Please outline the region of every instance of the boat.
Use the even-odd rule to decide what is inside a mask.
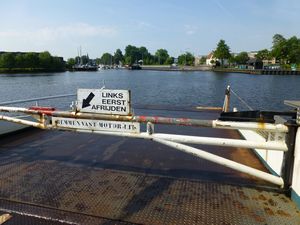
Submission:
[[[81,48],[81,46],[78,52],[78,57],[77,57],[78,59],[77,64],[75,64],[72,68],[73,71],[97,71],[98,69],[98,67],[94,61],[95,60],[90,60],[88,54],[85,56],[87,60],[87,63],[84,64],[82,59]]]
[[[87,64],[84,65],[80,64],[76,64],[78,65],[74,65],[72,69],[74,70],[72,71],[97,71],[98,69],[97,65]]]
[[[127,69],[132,70],[140,70],[143,68],[138,64],[131,64],[133,65],[129,65],[127,68]]]

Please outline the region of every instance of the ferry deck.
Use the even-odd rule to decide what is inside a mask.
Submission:
[[[30,128],[16,133],[0,136],[0,217],[8,213],[10,217],[3,225],[18,224],[225,224],[300,224],[300,214],[298,208],[283,191],[276,186],[253,177],[159,144],[148,140],[61,131],[47,131]],[[198,145],[201,149],[264,171],[268,171],[251,149],[225,147],[203,146]],[[237,131],[229,130],[169,125],[156,125],[156,131],[168,133],[229,138],[241,138]],[[135,113],[139,114],[206,119],[217,119],[219,114],[215,112],[201,112],[187,109],[183,110],[135,109]]]

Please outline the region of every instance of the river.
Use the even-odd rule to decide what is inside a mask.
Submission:
[[[289,109],[283,105],[283,100],[300,100],[300,76],[268,75],[253,75],[233,73],[217,73],[204,71],[194,72],[147,71],[109,70],[101,70],[96,72],[77,72],[30,74],[16,74],[18,75],[4,74],[0,74],[0,103],[7,101],[55,95],[76,93],[77,88],[100,88],[105,84],[106,89],[127,89],[131,90],[132,100],[133,104],[140,105],[187,106],[222,106],[226,86],[230,85],[234,91],[254,109],[269,110],[278,110]],[[63,108],[67,108],[76,97],[75,97],[58,100],[58,99],[40,103]],[[247,107],[232,94],[232,98],[231,107],[235,106],[240,110],[247,110]]]

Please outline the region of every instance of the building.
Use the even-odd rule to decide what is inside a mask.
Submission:
[[[201,63],[201,60],[204,56],[205,60],[207,56],[205,55],[197,55],[199,56],[195,56],[194,65],[197,66],[204,64],[206,64],[206,61]]]
[[[263,69],[263,61],[255,58],[250,58],[247,62],[247,68],[250,69],[254,70],[255,69]]]
[[[273,65],[276,64],[276,58],[274,57],[270,59],[266,59],[262,60],[263,66]],[[258,52],[256,51],[250,51],[252,52],[248,52],[248,55],[250,59],[256,59],[256,56]]]
[[[215,53],[213,51],[207,55],[206,61],[206,65],[212,66],[216,65],[217,61],[219,63],[221,63],[221,59],[219,59],[215,58],[213,54]],[[228,65],[229,65],[228,59],[223,59],[223,65],[227,66]]]
[[[211,62],[216,60],[215,59],[213,55],[213,51],[209,53],[206,58],[206,65],[212,66],[213,65],[215,64]]]

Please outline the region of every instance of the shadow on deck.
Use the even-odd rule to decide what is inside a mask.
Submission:
[[[73,224],[227,224],[296,224],[300,223],[299,213],[290,199],[278,192],[269,191],[275,187],[252,177],[206,161],[147,140],[129,139],[116,137],[55,131],[44,131],[32,129],[16,134],[0,138],[0,212],[10,212],[14,217],[10,220],[25,221],[17,224],[29,224],[30,219],[40,221],[34,224],[51,224],[67,222]],[[264,171],[267,171],[251,150],[236,148],[224,148],[209,146],[197,146],[208,151]],[[176,128],[169,126],[157,126],[155,131],[162,132],[230,138],[239,138],[239,134],[234,131],[228,131],[204,128],[184,127]],[[212,119],[218,115],[214,113],[208,113],[173,111],[147,111],[139,110],[138,114],[179,116],[183,117]],[[7,224],[16,224],[8,221]]]

